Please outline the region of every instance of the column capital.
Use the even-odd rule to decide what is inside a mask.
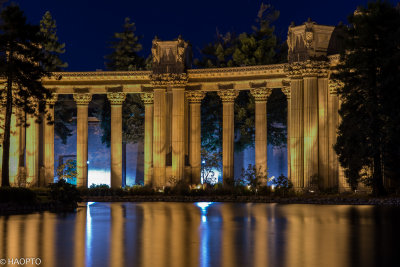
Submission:
[[[154,94],[152,93],[141,93],[140,96],[145,105],[148,104],[153,104],[154,102]]]
[[[75,93],[74,92],[73,97],[77,105],[88,105],[92,99],[92,95],[89,93]]]
[[[330,95],[337,95],[338,88],[339,89],[341,88],[345,85],[340,81],[329,80],[328,84],[329,90]]]
[[[58,94],[52,93],[51,97],[46,99],[46,104],[49,105],[55,105],[58,99]]]
[[[217,94],[218,94],[222,101],[223,102],[234,102],[235,98],[239,95],[239,92],[235,90],[219,90]]]
[[[126,98],[126,94],[122,92],[108,92],[107,95],[108,100],[110,101],[111,105],[122,105]]]
[[[271,94],[272,93],[272,89],[270,88],[254,88],[256,89],[251,89],[250,91],[253,96],[254,97],[256,102],[266,102],[268,98]]]
[[[202,99],[205,97],[206,93],[203,91],[186,91],[186,96],[190,104],[195,103],[201,103]]]

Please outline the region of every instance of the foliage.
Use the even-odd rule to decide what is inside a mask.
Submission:
[[[214,42],[207,45],[202,49],[202,56],[201,60],[196,59],[195,64],[201,67],[227,67],[240,66],[261,65],[282,62],[282,58],[286,58],[285,44],[278,43],[272,24],[279,16],[279,12],[275,10],[269,5],[261,4],[256,20],[257,25],[252,27],[252,33],[243,33],[237,36],[233,33],[221,34],[217,31],[216,37]],[[249,92],[241,92],[235,101],[235,129],[237,129],[235,141],[235,150],[240,151],[254,144],[254,99]],[[215,147],[220,147],[222,127],[222,112],[219,97],[214,93],[208,93],[202,102],[202,146],[208,149],[215,149]],[[284,146],[286,142],[286,131],[284,126],[286,125],[286,98],[282,92],[274,92],[269,98],[267,107],[268,109],[268,143],[278,146]],[[212,124],[214,127],[207,127]]]
[[[351,25],[347,30],[346,47],[346,52],[341,54],[341,62],[336,69],[337,73],[333,78],[344,85],[338,91],[342,103],[339,112],[342,120],[338,130],[338,137],[335,149],[339,156],[340,163],[345,170],[345,174],[352,189],[356,189],[359,181],[365,175],[370,179],[374,195],[381,195],[385,193],[383,185],[383,178],[396,180],[399,176],[398,163],[400,159],[400,149],[398,137],[400,133],[400,108],[398,104],[400,99],[400,77],[398,73],[400,66],[400,15],[399,10],[386,1],[378,1],[369,3],[367,8],[361,7],[348,18]]]
[[[89,188],[92,189],[108,189],[110,188],[109,185],[105,184],[91,184]]]
[[[276,186],[275,187],[274,190],[274,194],[278,196],[290,196],[293,191],[293,189],[292,191],[293,186],[292,182],[285,176],[282,173],[280,176],[271,180],[272,185]]]
[[[56,135],[61,139],[63,145],[67,143],[67,138],[72,135],[72,130],[67,126],[71,124],[73,117],[76,112],[75,105],[69,105],[68,103],[70,96],[66,95],[58,95],[58,99],[57,103],[54,107],[54,130]]]
[[[51,201],[57,205],[60,205],[64,207],[70,207],[74,208],[77,206],[77,202],[81,201],[80,194],[76,187],[76,186],[66,182],[64,179],[60,179],[57,183],[53,183],[49,185],[50,191],[50,197]]]
[[[218,170],[221,174],[221,167],[220,163],[222,158],[222,153],[220,152],[216,152],[219,150],[210,150],[203,148],[201,150],[201,176],[203,183],[210,185],[212,185],[218,182],[218,178],[215,174],[215,170]]]
[[[10,139],[10,130],[11,116],[13,108],[22,110],[27,114],[33,114],[37,116],[46,110],[41,102],[37,105],[38,101],[42,100],[51,96],[50,92],[41,84],[41,78],[50,75],[44,68],[44,61],[48,64],[42,44],[45,42],[45,38],[40,34],[40,27],[36,25],[31,25],[26,22],[26,18],[18,6],[10,5],[2,10],[0,17],[2,22],[0,25],[0,74],[5,80],[4,87],[0,88],[1,97],[5,100],[3,105],[5,109],[3,148],[2,175],[2,186],[9,186],[9,161]],[[20,115],[20,120],[24,121],[24,117]]]
[[[247,168],[247,169],[242,168],[241,179],[239,179],[239,184],[248,185],[252,188],[252,190],[259,188],[263,183],[263,181],[266,185],[267,179],[267,174],[261,170],[261,167],[257,169],[255,165],[249,164]]]
[[[77,183],[76,179],[77,175],[77,165],[76,160],[68,159],[65,164],[60,165],[57,169],[57,175],[59,180],[66,180],[68,183],[76,185]]]

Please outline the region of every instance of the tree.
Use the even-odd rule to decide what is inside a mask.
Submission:
[[[39,112],[44,112],[44,104],[35,105],[38,101],[51,97],[51,93],[42,86],[40,79],[45,76],[50,76],[40,63],[45,61],[45,57],[41,45],[44,41],[43,36],[39,34],[40,30],[39,26],[28,24],[24,15],[18,6],[10,5],[3,9],[0,15],[2,22],[0,26],[0,74],[5,80],[4,87],[1,87],[1,95],[4,100],[2,104],[5,110],[2,168],[2,186],[9,186],[9,161],[10,139],[10,130],[11,116],[14,108],[23,110],[26,114],[39,114]]]
[[[48,10],[43,16],[40,22],[40,31],[41,35],[45,38],[45,42],[43,43],[43,47],[45,54],[45,61],[43,64],[45,70],[51,72],[60,71],[68,67],[68,63],[61,61],[60,55],[65,53],[65,43],[60,43],[58,39],[57,32],[57,28],[56,21],[52,17],[51,13]],[[65,144],[68,137],[72,135],[72,131],[66,125],[72,118],[69,108],[65,105],[63,101],[59,101],[56,106],[55,111],[54,117],[50,120],[54,120],[55,128],[54,126],[55,132],[61,139],[64,144]]]
[[[195,60],[195,64],[201,67],[228,67],[258,65],[262,65],[282,62],[282,55],[285,45],[277,42],[277,38],[274,32],[274,27],[270,25],[279,17],[279,12],[275,10],[269,5],[261,4],[256,19],[256,26],[252,26],[252,33],[243,33],[238,36],[232,33],[228,33],[224,35],[217,32],[216,38],[214,42],[207,45],[202,51],[202,60]],[[235,126],[237,137],[235,141],[235,150],[240,151],[254,144],[254,99],[249,92],[241,92],[235,101]],[[218,133],[222,131],[222,111],[218,105],[219,101],[213,98],[218,98],[217,94],[209,94],[203,99],[202,120],[202,145],[208,149],[212,149],[221,144],[221,139]],[[286,125],[286,109],[281,107],[286,107],[286,99],[285,95],[274,90],[273,94],[269,98],[267,107],[268,109],[268,143],[278,146],[286,145],[286,131],[284,125]],[[212,124],[216,127],[206,127]]]
[[[338,130],[338,137],[335,149],[339,156],[340,163],[345,170],[345,175],[354,190],[361,178],[365,178],[372,187],[374,195],[381,195],[385,193],[382,179],[398,179],[398,163],[400,159],[400,155],[398,136],[400,136],[400,108],[399,104],[400,98],[400,78],[398,74],[400,67],[400,12],[389,3],[385,1],[370,2],[367,8],[361,7],[353,14],[349,16],[350,25],[347,30],[346,51],[341,54],[341,62],[336,69],[337,73],[333,78],[344,85],[337,91],[342,102],[339,112],[342,120]]]
[[[125,22],[123,28],[123,32],[115,33],[113,37],[114,39],[111,44],[112,53],[106,56],[106,68],[113,71],[128,71],[144,69],[146,62],[144,58],[137,54],[142,50],[142,46],[139,42],[140,38],[135,35],[136,28],[134,22],[130,23],[130,18],[125,18]],[[126,143],[136,143],[143,140],[144,116],[144,104],[139,95],[140,94],[128,94],[124,102],[123,107],[123,162],[126,162]],[[103,108],[100,115],[101,117],[101,126],[103,131],[102,142],[107,144],[109,147],[111,138],[111,130],[110,126],[111,118],[111,109],[110,104],[107,98],[105,98]],[[126,170],[123,167],[123,176],[125,177]]]

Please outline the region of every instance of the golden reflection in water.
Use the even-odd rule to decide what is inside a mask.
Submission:
[[[75,214],[63,215],[48,213],[26,215],[0,216],[0,258],[37,257],[42,259],[42,266],[102,266],[177,267],[234,266],[330,267],[375,266],[383,260],[376,255],[387,258],[394,257],[398,247],[394,243],[399,217],[392,222],[386,219],[393,215],[375,207],[259,204],[214,203],[96,203],[86,208],[79,208]],[[384,245],[390,246],[394,252],[387,249],[380,249]]]

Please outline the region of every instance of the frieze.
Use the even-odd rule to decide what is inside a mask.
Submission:
[[[151,84],[154,86],[171,86],[175,85],[182,86],[186,85],[188,78],[186,73],[165,73],[163,74],[153,74],[149,75],[149,79],[151,80]]]

